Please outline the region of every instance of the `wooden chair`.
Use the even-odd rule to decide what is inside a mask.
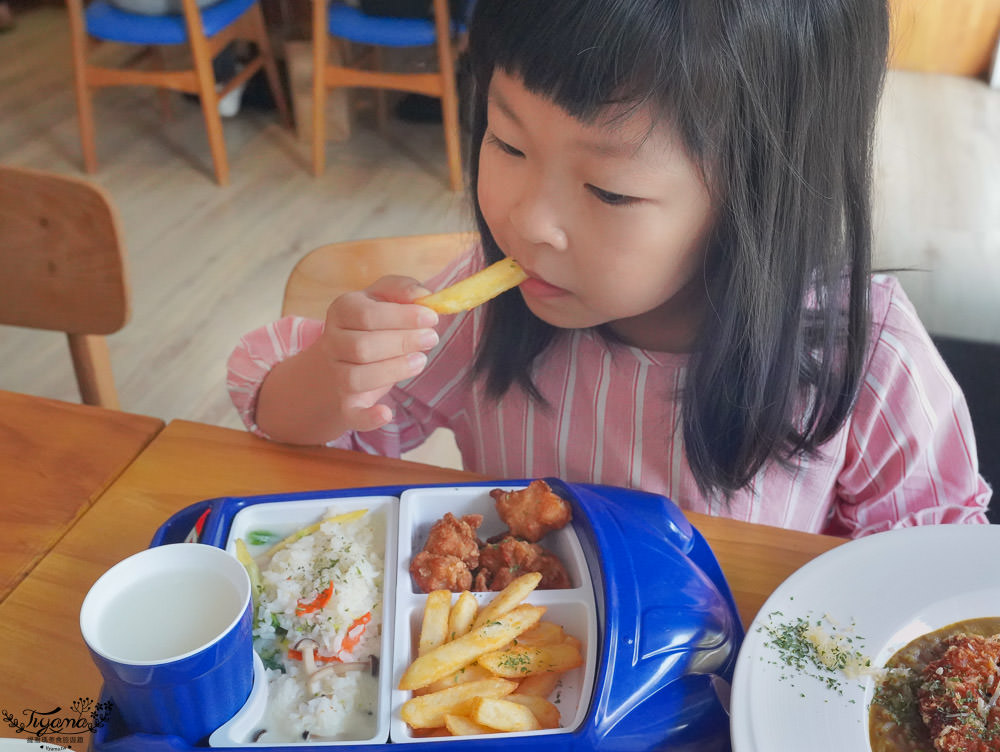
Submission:
[[[319,247],[302,258],[293,269],[286,283],[281,315],[297,315],[323,320],[330,302],[342,293],[365,288],[385,274],[399,274],[413,277],[421,281],[427,280],[470,246],[476,239],[476,233],[453,233],[383,238],[335,243]],[[462,469],[461,457],[452,432],[439,428],[420,446],[404,455],[404,459],[458,469]]]
[[[313,172],[318,177],[325,171],[325,99],[327,90],[342,87],[359,87],[410,92],[441,98],[450,188],[458,192],[462,187],[461,142],[453,49],[451,39],[454,29],[449,13],[448,0],[433,0],[434,20],[391,18],[371,16],[341,2],[335,2],[328,7],[327,0],[313,0]],[[380,47],[414,47],[436,45],[438,72],[401,73],[381,71]],[[343,64],[330,64],[329,36],[345,41],[367,46],[369,54],[352,60],[346,48],[342,54]]]
[[[84,165],[87,172],[96,172],[97,162],[92,97],[93,90],[109,86],[140,85],[158,87],[162,106],[166,110],[166,92],[170,90],[198,95],[201,102],[216,179],[220,185],[228,185],[229,171],[218,100],[246,82],[263,67],[282,120],[290,126],[289,112],[258,0],[225,0],[201,10],[195,0],[182,0],[183,14],[155,16],[127,12],[112,5],[106,0],[94,0],[84,9],[84,0],[68,0],[76,92]],[[235,39],[254,42],[259,52],[217,93],[212,60]],[[103,42],[123,43],[138,46],[138,53],[121,68],[102,67],[89,61],[91,49]],[[192,62],[190,69],[165,70],[164,46],[189,45]],[[150,68],[137,68],[138,63],[151,62]]]
[[[322,246],[310,252],[295,265],[286,283],[282,307],[282,315],[296,315],[323,320],[330,302],[342,293],[366,288],[379,278],[388,274],[406,275],[424,281],[442,269],[475,241],[477,234],[469,232],[450,233],[381,238],[339,242]]]
[[[110,197],[102,188],[78,178],[0,165],[0,277],[5,291],[0,296],[0,324],[66,332],[82,402],[117,409],[119,402],[114,383],[107,344],[103,336],[120,330],[129,318],[129,295],[120,225]]]

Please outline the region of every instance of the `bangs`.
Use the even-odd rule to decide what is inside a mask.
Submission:
[[[551,100],[574,118],[589,123],[611,111],[624,115],[649,104],[660,117],[684,111],[683,107],[690,99],[684,91],[690,84],[681,52],[685,47],[678,3],[649,0],[616,3],[605,0],[479,0],[470,33],[470,51],[479,94],[484,97],[495,68],[519,78],[528,91]]]

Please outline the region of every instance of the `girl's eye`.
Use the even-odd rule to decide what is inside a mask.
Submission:
[[[517,157],[524,157],[524,153],[509,144],[501,140],[492,134],[488,134],[487,139],[489,143],[496,146],[503,152],[509,155]]]
[[[585,187],[596,197],[603,203],[613,206],[628,206],[637,203],[639,199],[631,196],[609,192],[590,184]]]

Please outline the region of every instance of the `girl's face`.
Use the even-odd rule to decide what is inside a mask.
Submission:
[[[705,301],[701,271],[704,259],[704,240],[713,218],[710,196],[698,167],[688,159],[680,140],[664,122],[654,122],[649,111],[640,108],[627,117],[584,124],[547,99],[528,92],[518,79],[497,70],[492,77],[488,98],[487,127],[480,154],[478,188],[480,208],[491,232],[503,252],[518,261],[531,276],[519,289],[533,314],[559,328],[581,328],[606,324],[627,343],[650,350],[681,351],[689,349],[699,326]]]

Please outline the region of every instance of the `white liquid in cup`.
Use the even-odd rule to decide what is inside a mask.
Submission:
[[[94,658],[102,672],[111,664],[152,665],[170,663],[201,651],[232,631],[243,615],[251,600],[249,575],[237,559],[221,549],[204,544],[178,543],[151,548],[129,557],[108,570],[93,586],[84,600],[80,622],[84,641],[102,658]]]
[[[109,599],[97,622],[94,647],[107,656],[128,663],[151,662],[165,662],[206,646],[224,632],[241,612],[242,601],[236,586],[223,574],[209,570],[188,569],[153,574],[138,582],[130,583]]]

